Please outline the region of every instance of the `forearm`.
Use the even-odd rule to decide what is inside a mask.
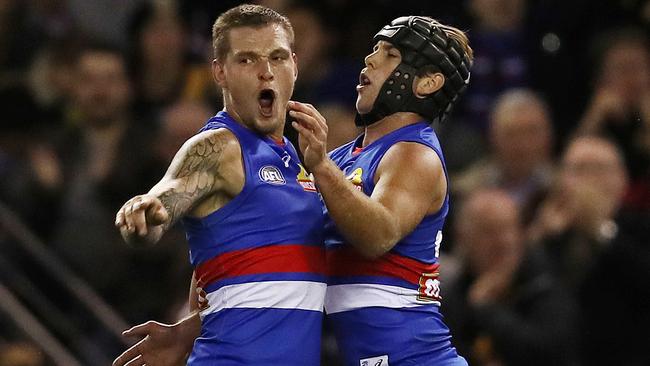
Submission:
[[[195,310],[190,313],[190,314],[173,325],[176,329],[177,342],[183,346],[187,352],[190,352],[193,346],[194,340],[200,336],[201,330],[201,321],[199,311]]]
[[[336,225],[339,232],[344,236],[348,243],[352,245],[363,255],[370,258],[376,258],[389,251],[399,240],[399,234],[396,220],[382,204],[372,199],[359,190],[350,182],[346,179],[343,172],[329,159],[324,162],[313,172],[317,186],[324,200],[330,216]]]
[[[181,181],[173,185],[159,184],[153,187],[148,193],[158,198],[168,214],[168,219],[163,222],[161,226],[163,230],[161,234],[165,232],[189,212],[194,204],[206,194],[206,192],[187,192],[181,187],[177,187],[185,182]]]
[[[193,346],[194,340],[200,335],[201,329],[201,325],[200,312],[197,295],[197,283],[193,272],[190,286],[189,303],[190,313],[186,316],[172,325],[173,329],[173,333],[177,344],[180,345],[185,353],[189,353]]]

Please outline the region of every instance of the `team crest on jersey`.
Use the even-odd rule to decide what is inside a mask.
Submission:
[[[356,168],[353,172],[347,175],[346,178],[347,179],[355,185],[356,189],[361,191],[362,189],[362,175],[363,171],[362,168]]]
[[[287,183],[281,172],[277,167],[269,165],[262,167],[259,171],[259,176],[261,180],[269,184],[276,185],[283,185]]]
[[[298,183],[302,186],[305,191],[312,192],[317,192],[313,178],[313,174],[308,174],[305,168],[300,164],[297,165],[300,167],[300,171],[296,179]]]
[[[440,302],[442,298],[441,299],[440,292],[440,282],[437,278],[439,273],[424,273],[420,276],[418,294],[416,299],[420,301],[431,302]]]

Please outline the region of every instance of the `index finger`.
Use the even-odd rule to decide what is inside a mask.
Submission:
[[[328,130],[327,131],[327,126],[320,123],[317,119],[310,115],[302,112],[296,111],[291,111],[290,116],[296,119],[301,126],[306,128],[310,130],[321,139],[326,139]]]
[[[326,119],[318,110],[318,109],[311,104],[306,103],[294,102],[298,104],[298,107],[293,109],[299,112],[302,112],[309,115],[316,120],[317,123],[322,127],[326,129],[327,127],[327,123]]]
[[[315,115],[320,116],[320,114],[313,105],[305,103],[303,103],[295,101],[290,101],[288,105],[289,109],[301,112],[315,116]]]

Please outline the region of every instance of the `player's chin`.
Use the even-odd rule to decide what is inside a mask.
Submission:
[[[283,121],[278,118],[278,116],[257,116],[255,123],[255,128],[256,132],[263,135],[267,135],[272,133],[276,131],[278,127]]]
[[[356,109],[359,114],[366,114],[370,112],[372,108],[372,103],[370,103],[366,100],[360,96],[359,96],[356,103]]]

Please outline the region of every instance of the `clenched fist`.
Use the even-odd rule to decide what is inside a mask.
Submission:
[[[158,198],[152,195],[145,194],[143,195],[135,196],[124,204],[117,213],[115,224],[125,241],[132,245],[153,244],[159,239],[163,231],[163,225],[167,223],[169,219],[169,215],[162,203]]]

